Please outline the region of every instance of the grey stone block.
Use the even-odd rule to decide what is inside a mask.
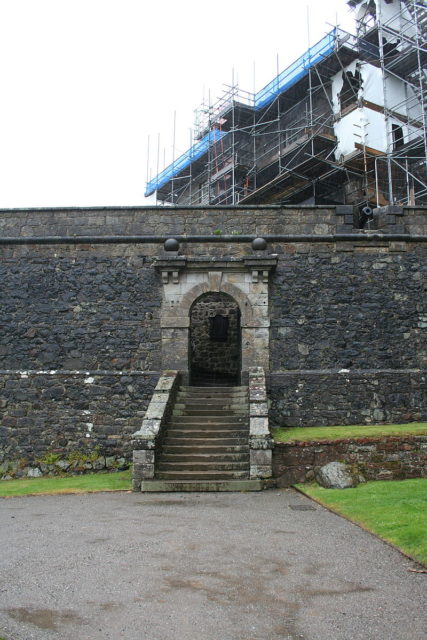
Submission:
[[[335,210],[336,214],[338,215],[353,214],[353,205],[336,205]]]
[[[251,466],[271,466],[272,460],[272,453],[271,449],[269,450],[256,450],[250,449],[250,462]]]
[[[135,464],[133,468],[133,478],[138,479],[150,479],[154,478],[154,464]]]
[[[272,477],[272,470],[271,465],[251,465],[250,470],[250,477],[253,478],[268,478]]]
[[[252,401],[250,404],[250,416],[257,417],[263,416],[267,416],[268,414],[268,406],[267,402],[261,401]]]
[[[155,452],[152,450],[133,450],[133,460],[134,464],[153,464],[155,457]]]
[[[250,417],[250,435],[264,435],[269,434],[269,426],[268,417]]]
[[[171,371],[170,374],[161,376],[155,388],[155,392],[168,392],[172,389],[177,377],[178,373],[177,371]]]

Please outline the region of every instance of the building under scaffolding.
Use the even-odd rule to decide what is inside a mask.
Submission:
[[[426,134],[427,78],[427,15],[426,0],[351,0],[347,3],[355,10],[356,36],[335,28],[256,94],[249,94],[232,85],[217,103],[205,105],[198,111],[195,142],[190,149],[147,184],[146,197],[156,192],[157,200],[177,205],[214,204],[347,204],[377,206],[392,204],[427,204]]]

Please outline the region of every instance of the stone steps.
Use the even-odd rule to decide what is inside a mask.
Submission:
[[[249,479],[250,462],[248,438],[249,430],[247,387],[181,387],[177,395],[177,399],[163,437],[161,449],[156,460],[155,481],[187,482],[204,483],[212,483]]]
[[[171,420],[171,426],[175,427],[181,425],[185,425],[190,426],[194,424],[199,426],[206,425],[222,427],[223,426],[238,426],[247,424],[247,417],[242,415],[223,415],[219,416],[203,415],[190,415],[178,416],[172,415]]]

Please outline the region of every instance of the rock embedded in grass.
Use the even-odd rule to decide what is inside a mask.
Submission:
[[[355,470],[350,466],[340,462],[336,461],[327,464],[315,470],[315,478],[319,485],[326,488],[333,488],[342,489],[355,487],[361,482],[365,481],[358,471]]]

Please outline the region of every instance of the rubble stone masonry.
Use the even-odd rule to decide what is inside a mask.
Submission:
[[[314,469],[333,461],[339,461],[354,465],[362,473],[366,480],[380,480],[403,479],[419,477],[427,477],[427,436],[417,436],[370,438],[359,438],[326,442],[312,442],[276,443],[273,453],[273,475],[277,480],[278,486],[283,487],[290,486],[295,483],[302,483],[314,480]]]
[[[276,426],[403,422],[427,419],[427,242],[427,209],[390,207],[380,213],[381,228],[369,233],[354,228],[350,207],[262,207],[47,209],[0,211],[0,461],[33,458],[53,450],[96,449],[104,455],[129,458],[128,436],[138,428],[162,368],[161,314],[162,290],[161,274],[154,269],[155,259],[165,257],[163,241],[166,236],[181,238],[179,255],[214,261],[254,256],[250,240],[256,236],[266,237],[269,245],[263,255],[277,254],[277,267],[269,276],[269,321],[263,330],[269,332],[269,367],[265,365],[270,405],[270,423]],[[200,240],[184,241],[182,236],[204,236]]]

